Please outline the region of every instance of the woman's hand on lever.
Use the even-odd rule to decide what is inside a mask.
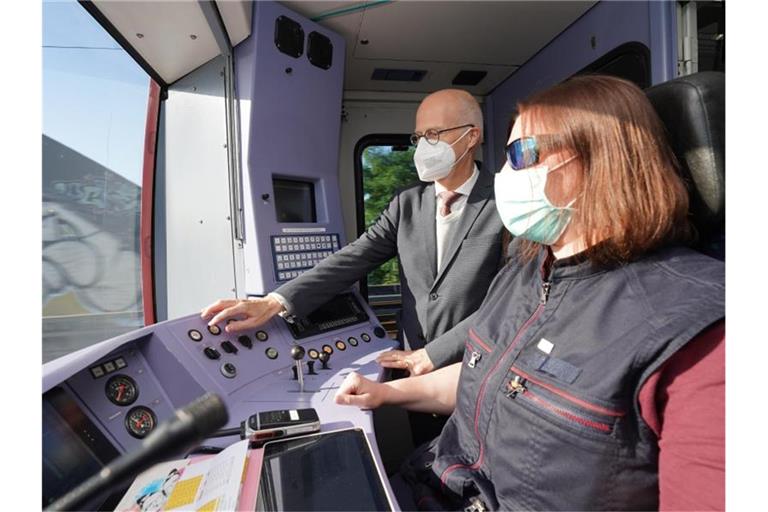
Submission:
[[[212,325],[232,319],[233,321],[226,323],[225,332],[236,332],[261,326],[283,309],[283,305],[273,297],[268,296],[263,298],[254,298],[245,300],[239,299],[226,299],[220,300],[204,308],[201,313],[202,319],[209,320],[208,325]]]
[[[334,399],[335,403],[343,405],[352,405],[364,409],[375,409],[384,403],[385,385],[368,379],[355,372],[351,372],[345,379],[337,391]]]
[[[408,370],[412,376],[421,375],[434,371],[434,366],[426,350],[422,348],[414,351],[392,350],[381,354],[377,357],[377,361],[382,367]]]

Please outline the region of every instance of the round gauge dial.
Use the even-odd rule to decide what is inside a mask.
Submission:
[[[126,406],[135,402],[139,395],[139,391],[136,382],[130,377],[126,375],[120,374],[112,377],[106,382],[105,391],[107,398],[113,403],[120,406]]]
[[[157,423],[157,419],[153,411],[147,407],[142,406],[138,406],[131,409],[126,416],[125,421],[126,428],[131,436],[141,439],[147,436],[155,427]]]

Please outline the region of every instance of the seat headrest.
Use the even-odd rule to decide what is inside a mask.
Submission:
[[[700,72],[656,85],[646,90],[647,95],[666,127],[670,144],[679,161],[683,178],[689,189],[691,200],[690,205],[693,222],[699,236],[697,247],[717,257],[724,257],[724,247],[713,247],[724,244],[725,212],[725,75],[721,72]]]

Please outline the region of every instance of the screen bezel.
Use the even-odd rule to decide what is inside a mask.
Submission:
[[[277,446],[283,445],[287,443],[294,443],[323,436],[331,436],[341,434],[339,433],[353,432],[359,435],[367,449],[365,450],[367,462],[372,465],[378,478],[379,490],[383,495],[385,499],[390,511],[395,510],[388,488],[385,482],[385,477],[376,461],[371,445],[365,432],[360,427],[353,427],[322,432],[301,436],[267,442],[263,448],[263,457],[255,511],[275,510],[275,508],[266,508],[265,505],[263,489],[265,476],[265,472],[269,471],[267,463],[268,459],[268,450]]]
[[[350,292],[345,292],[335,296],[325,303],[306,315],[294,319],[291,322],[287,321],[285,323],[295,340],[299,340],[356,325],[370,321],[370,317],[354,293]],[[348,305],[358,308],[356,312],[352,311],[353,314],[345,317],[336,317],[337,320],[345,320],[344,322],[336,323],[324,327],[319,323],[310,321],[309,317],[332,302],[339,300],[346,300]]]
[[[316,224],[318,217],[316,193],[316,186],[315,181],[308,179],[289,178],[273,175],[272,182],[276,222],[279,224]],[[309,187],[309,195],[311,215],[311,220],[287,221],[280,220],[280,213],[283,202],[279,197],[278,190],[281,184],[291,185],[296,184]]]
[[[61,387],[57,386],[43,394],[43,401],[48,403],[52,407],[59,419],[92,453],[102,468],[120,455],[119,451],[88,416],[74,398]],[[124,489],[103,498],[98,510],[112,510],[117,504]],[[83,482],[78,482],[58,496],[46,496],[50,501],[46,504],[45,488],[41,489],[43,493],[43,506],[47,506],[76,487]],[[70,414],[75,412],[75,418]],[[43,470],[46,464],[42,463]],[[68,409],[69,414],[65,413]]]

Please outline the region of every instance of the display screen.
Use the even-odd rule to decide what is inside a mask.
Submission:
[[[315,202],[315,191],[314,183],[305,181],[293,180],[278,178],[273,178],[273,186],[275,197],[275,203],[277,222],[282,223],[313,223],[317,222],[317,216]]]
[[[344,327],[368,321],[368,315],[352,293],[344,293],[335,297],[304,317],[298,317],[292,322],[286,322],[295,340],[301,339]]]
[[[384,487],[362,430],[351,429],[269,443],[265,447],[257,506],[257,510],[274,511],[353,510],[357,511],[380,510],[391,510]]]
[[[54,388],[43,395],[42,428],[42,468],[43,472],[42,499],[43,509],[51,503],[102,469],[109,462],[120,454],[87,417],[73,399],[60,388]]]

